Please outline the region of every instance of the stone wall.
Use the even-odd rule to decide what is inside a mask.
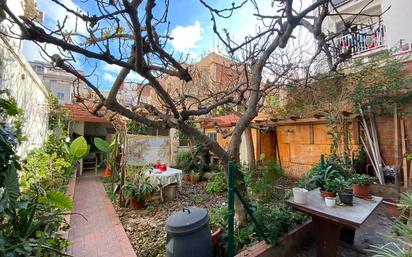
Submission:
[[[48,92],[42,83],[23,56],[16,49],[12,47],[7,39],[0,35],[0,90],[7,89],[16,100],[19,108],[23,109],[24,113],[23,135],[27,138],[18,148],[19,155],[23,157],[31,150],[42,145],[47,137],[48,131]]]

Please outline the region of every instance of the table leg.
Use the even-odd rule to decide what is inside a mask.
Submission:
[[[313,222],[316,242],[317,257],[336,257],[341,229],[341,225],[327,221],[327,220],[316,217],[312,217]]]
[[[162,186],[160,189],[160,199],[163,204],[164,201],[164,197],[163,192],[164,188]]]
[[[346,243],[353,245],[354,241],[355,233],[355,231],[356,230],[344,227],[343,227],[341,231],[340,240]]]

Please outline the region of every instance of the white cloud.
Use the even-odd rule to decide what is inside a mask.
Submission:
[[[79,33],[87,33],[86,26],[85,22],[78,18],[74,15],[68,12],[63,8],[56,4],[51,2],[50,0],[38,0],[37,5],[39,10],[44,12],[45,16],[45,22],[50,21],[49,26],[55,27],[59,21],[61,25],[67,16],[65,26],[65,30],[70,31],[75,31]],[[61,0],[60,2],[68,8],[72,10],[83,12],[80,7],[71,0]]]
[[[171,36],[174,38],[171,42],[174,49],[180,52],[183,52],[188,50],[193,49],[198,47],[197,43],[203,38],[203,30],[201,26],[199,21],[195,21],[195,25],[181,26],[176,26],[171,32]]]
[[[103,80],[109,83],[113,83],[116,77],[113,75],[109,73],[104,73],[103,78]]]
[[[120,71],[121,71],[122,67],[112,64],[104,63],[103,68],[102,68],[104,73],[103,78],[105,81],[110,82],[114,82],[115,79]],[[141,76],[137,73],[133,71],[131,71],[128,75],[125,81],[132,82],[141,82],[144,80],[142,76]]]

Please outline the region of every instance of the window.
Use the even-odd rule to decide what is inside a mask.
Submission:
[[[35,65],[35,72],[38,73],[44,73],[44,66],[39,65]]]
[[[56,95],[59,100],[64,100],[64,93],[62,92],[57,92]]]
[[[215,132],[209,132],[211,133],[207,133],[207,136],[217,142],[217,133]]]

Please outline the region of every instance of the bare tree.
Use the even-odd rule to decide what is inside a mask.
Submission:
[[[34,42],[43,50],[44,55],[48,55],[47,45],[56,45],[61,54],[49,55],[50,61],[57,67],[71,73],[93,90],[96,96],[92,112],[96,114],[103,107],[137,122],[156,128],[175,128],[206,146],[225,163],[230,160],[238,161],[242,134],[259,112],[264,98],[280,85],[284,84],[297,73],[303,75],[310,74],[312,61],[323,53],[331,69],[336,69],[339,64],[350,57],[350,51],[336,56],[333,41],[339,35],[347,32],[358,19],[350,19],[346,17],[360,17],[370,3],[367,3],[360,13],[340,15],[338,11],[331,0],[314,0],[304,8],[294,9],[295,5],[301,1],[285,0],[274,0],[270,1],[277,11],[269,15],[261,13],[259,4],[264,1],[246,0],[223,9],[217,9],[203,0],[199,0],[211,14],[214,32],[224,44],[228,52],[236,61],[235,73],[239,75],[230,86],[200,96],[191,93],[190,86],[194,74],[186,64],[186,56],[178,53],[167,51],[170,40],[168,15],[169,1],[165,0],[157,7],[163,10],[154,12],[157,0],[101,0],[87,1],[95,7],[95,13],[86,12],[79,9],[72,9],[60,0],[50,0],[60,8],[64,8],[68,15],[77,20],[76,26],[68,26],[67,18],[50,27],[24,17],[17,17],[9,8],[6,0],[0,0],[0,10],[6,14],[6,18],[12,26],[18,27],[21,33],[6,35]],[[224,149],[194,126],[189,121],[209,114],[221,106],[244,106],[239,109],[241,116],[239,121],[231,132],[231,137],[228,149]],[[141,103],[133,108],[121,105],[116,98],[122,83],[131,72],[137,72],[144,80],[144,84],[156,92],[159,104]],[[229,31],[219,29],[218,20],[230,19],[232,14],[244,8],[247,4],[252,5],[255,10],[255,17],[260,24],[256,34],[248,36],[241,42],[233,40]],[[94,83],[90,76],[79,72],[74,64],[83,60],[93,64],[104,63],[115,65],[121,68],[107,97],[103,95],[98,85]],[[289,41],[293,40],[295,32],[304,27],[317,41],[317,48],[307,61],[302,74],[302,67],[291,61],[286,51]],[[344,24],[342,31],[327,34],[321,29],[326,17],[339,14]],[[172,77],[181,82],[182,90],[176,95],[165,87],[165,78]],[[246,220],[243,214],[237,217],[241,223]],[[237,215],[243,213],[237,204]],[[149,116],[141,115],[143,109]]]

